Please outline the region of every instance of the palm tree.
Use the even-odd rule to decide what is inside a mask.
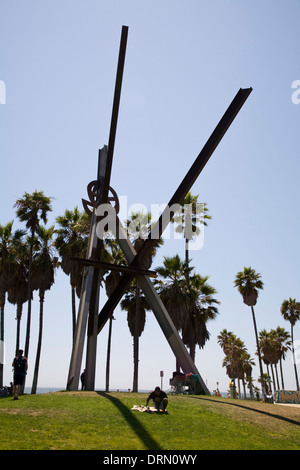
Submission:
[[[189,256],[189,243],[194,237],[199,235],[201,230],[200,225],[207,226],[207,221],[212,218],[207,213],[208,211],[207,204],[198,202],[199,195],[194,196],[188,191],[181,206],[181,210],[176,213],[172,221],[177,224],[176,228],[176,232],[183,233],[185,241],[185,262],[186,268],[185,272],[186,280],[186,288],[189,295],[188,308],[185,312],[184,326],[182,330],[184,343],[190,347],[190,354],[193,360],[195,359],[195,347],[197,342],[196,338],[199,339],[198,345],[202,347],[209,336],[205,324],[208,318],[205,320],[199,309],[199,289],[191,286],[189,265],[190,261]],[[203,280],[201,282],[204,288]]]
[[[7,292],[8,296],[7,297],[9,302],[17,306],[16,313],[17,326],[16,333],[16,345],[15,352],[16,356],[20,346],[20,330],[21,320],[23,308],[23,304],[28,301],[28,269],[29,251],[27,242],[21,242],[16,250],[15,254],[16,270],[13,277],[12,283],[10,287]]]
[[[270,330],[270,335],[272,339],[273,343],[273,347],[272,364],[274,365],[276,377],[277,387],[278,391],[280,388],[280,386],[277,365],[279,361],[280,366],[281,378],[282,384],[283,384],[282,360],[285,358],[285,352],[290,348],[291,344],[290,337],[289,333],[282,328],[278,326],[276,330],[274,329]],[[284,389],[284,384],[283,387]]]
[[[241,380],[243,385],[243,389],[244,399],[248,398],[247,397],[246,390],[246,381],[248,381],[249,385],[250,393],[251,397],[253,396],[253,392],[251,392],[252,384],[252,366],[256,364],[255,363],[253,359],[252,359],[246,348],[243,348],[240,355],[239,364],[239,380]]]
[[[259,290],[263,288],[263,283],[261,279],[261,275],[254,270],[250,267],[248,268],[244,267],[244,271],[238,272],[236,278],[234,282],[234,286],[238,288],[239,293],[243,296],[243,302],[247,305],[251,307],[252,316],[255,334],[259,364],[261,378],[262,390],[262,395],[264,401],[265,399],[265,386],[263,376],[262,362],[257,329],[255,315],[253,306],[256,305]]]
[[[11,286],[17,268],[17,264],[15,258],[17,249],[20,244],[25,233],[23,230],[16,230],[13,234],[12,227],[14,222],[8,222],[5,226],[0,225],[0,354],[2,351],[2,347],[4,343],[4,312],[6,296],[6,293]],[[0,365],[0,387],[3,387],[3,361],[1,356]]]
[[[150,213],[136,212],[135,213],[131,213],[130,218],[125,221],[125,225],[127,230],[127,234],[136,252],[140,250],[145,241],[148,237],[152,225]],[[152,261],[156,254],[158,249],[163,243],[163,240],[160,236],[156,241],[151,250],[143,260],[143,267],[148,270],[151,267]]]
[[[133,338],[133,350],[134,366],[133,383],[133,387],[132,391],[137,393],[138,389],[138,374],[139,352],[139,338],[143,332],[146,322],[146,310],[150,310],[150,308],[145,297],[141,292],[141,290],[136,279],[130,284],[130,289],[126,293],[121,303],[121,309],[127,311],[127,320],[129,329],[131,334]]]
[[[90,219],[86,212],[80,212],[77,206],[73,210],[66,210],[63,216],[56,217],[56,221],[60,227],[57,231],[57,237],[55,241],[55,245],[61,258],[61,266],[65,274],[70,276],[72,310],[72,337],[74,341],[76,323],[76,294],[80,297],[80,293],[83,271],[82,267],[79,263],[71,261],[70,257],[85,257],[88,244],[88,237],[90,229]]]
[[[212,218],[207,213],[208,211],[207,204],[198,202],[199,195],[193,196],[189,191],[184,199],[183,203],[181,206],[181,210],[176,213],[173,218],[172,221],[177,224],[175,231],[179,233],[183,233],[185,241],[185,261],[188,268],[189,262],[189,241],[200,234],[200,225],[207,226],[206,221]]]
[[[226,344],[227,354],[226,354],[222,364],[223,367],[226,367],[226,372],[229,377],[234,380],[238,379],[238,383],[239,397],[240,395],[240,380],[244,380],[244,370],[242,365],[242,361],[243,353],[247,352],[244,344],[242,340],[234,335],[230,335]]]
[[[134,279],[124,299],[121,303],[121,308],[128,311],[127,317],[129,329],[134,339],[134,366],[133,389],[134,393],[138,391],[138,373],[139,351],[139,339],[144,329],[146,319],[145,315],[145,311],[150,309],[138,283],[137,279]],[[130,218],[125,222],[128,235],[133,245],[134,248],[138,253],[149,234],[151,225],[151,214],[146,214],[141,212],[131,213]],[[143,267],[149,269],[152,263],[152,260],[156,253],[159,246],[163,244],[162,238],[158,238],[149,253],[143,260]]]
[[[233,333],[223,329],[218,336],[217,339],[218,344],[222,347],[225,357],[221,366],[226,367],[227,375],[233,380],[238,380],[239,396],[240,394],[240,380],[242,380],[244,391],[244,399],[246,399],[245,377],[249,383],[250,395],[253,396],[252,375],[252,367],[254,363],[246,349],[244,342]]]
[[[126,261],[122,251],[117,244],[115,240],[106,239],[104,246],[104,254],[106,258],[105,261],[114,263],[115,264],[126,264]],[[109,298],[111,296],[121,277],[121,273],[117,271],[111,270],[105,278],[105,283],[106,293]],[[113,312],[110,316],[109,323],[109,327],[107,349],[106,372],[106,391],[109,391],[110,365],[111,342],[112,332],[112,323],[114,319]]]
[[[163,265],[155,269],[160,278],[155,283],[161,298],[178,332],[182,331],[182,339],[185,345],[189,347],[192,359],[195,360],[195,350],[197,344],[202,349],[209,338],[209,333],[206,327],[207,321],[215,318],[218,311],[217,306],[219,303],[214,297],[216,290],[207,283],[209,277],[203,277],[197,274],[190,274],[194,268],[187,266],[178,255],[172,257],[165,257]],[[179,366],[176,362],[176,371],[179,372]]]
[[[47,228],[40,226],[37,231],[40,244],[40,251],[34,254],[32,266],[33,274],[32,279],[33,287],[39,290],[40,306],[39,331],[35,365],[31,394],[35,394],[36,393],[38,378],[42,341],[43,325],[43,312],[45,291],[50,289],[54,282],[54,277],[55,269],[58,264],[58,258],[54,256],[53,243],[52,238],[55,231],[54,225],[47,229]]]
[[[292,343],[290,334],[284,329],[279,326],[274,330],[272,330],[274,335],[276,339],[276,344],[278,349],[277,353],[279,358],[280,370],[282,387],[283,391],[285,389],[284,384],[282,361],[285,360],[286,356],[286,352],[291,349]]]
[[[253,389],[254,387],[253,385],[252,370],[255,363],[254,359],[251,358],[249,353],[245,351],[242,358],[242,366],[245,374],[245,378],[248,383],[248,387],[250,392],[250,398],[254,400],[254,393]],[[246,392],[244,392],[244,398],[246,398]]]
[[[187,305],[186,287],[187,269],[190,271],[194,268],[187,268],[185,263],[180,258],[178,254],[172,257],[164,257],[163,265],[156,268],[156,273],[161,277],[154,280],[154,283],[157,289],[161,299],[165,306],[178,332],[182,331],[182,327],[186,313]],[[180,373],[180,368],[178,360],[176,358],[176,372]]]
[[[223,329],[218,336],[217,339],[218,344],[220,345],[225,355],[228,355],[230,350],[230,346],[231,342],[237,337],[233,334],[234,333],[226,330],[228,329]]]
[[[156,267],[155,271],[160,277],[154,281],[159,293],[162,300],[178,332],[181,331],[186,309],[186,264],[180,258],[178,254],[172,257],[164,257],[163,264],[164,265]],[[190,272],[194,268],[189,268]]]
[[[294,368],[296,383],[297,390],[299,390],[299,382],[298,378],[296,362],[295,357],[294,344],[293,329],[296,323],[300,318],[300,302],[297,302],[296,299],[289,298],[289,300],[283,300],[281,307],[281,313],[284,319],[290,322],[291,328],[292,355],[293,357]]]
[[[182,339],[185,345],[189,347],[192,360],[195,362],[195,349],[197,344],[201,348],[203,348],[210,335],[207,329],[206,325],[209,320],[214,320],[218,314],[218,310],[217,306],[220,302],[214,297],[216,293],[216,289],[208,284],[208,276],[204,277],[194,273],[193,276],[189,275],[189,283],[186,287],[186,298],[187,304],[186,313],[183,320],[182,327]]]
[[[270,383],[271,379],[269,371],[269,366],[271,367],[271,371],[273,384],[274,393],[275,395],[276,383],[275,376],[274,374],[273,365],[277,363],[279,359],[278,352],[278,345],[276,339],[272,330],[268,332],[264,329],[259,332],[259,339],[260,349],[262,354],[262,358],[267,367],[268,379],[266,380]]]
[[[28,359],[30,337],[31,315],[32,285],[32,263],[34,239],[35,234],[39,226],[40,220],[42,220],[46,225],[48,212],[52,211],[51,204],[51,198],[44,195],[43,191],[39,191],[35,190],[32,194],[25,192],[23,198],[18,199],[14,205],[17,209],[16,213],[21,222],[26,222],[26,227],[30,232],[30,252],[28,270],[28,309],[25,348],[25,355]]]

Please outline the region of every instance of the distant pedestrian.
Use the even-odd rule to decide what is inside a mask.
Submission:
[[[82,373],[80,377],[81,381],[81,389],[84,390],[85,390],[86,386],[86,369],[84,369],[84,371]]]
[[[10,394],[14,393],[13,392],[13,382],[10,382],[10,386],[6,388],[8,388],[9,395]]]
[[[23,387],[25,381],[25,377],[27,373],[28,367],[28,363],[27,358],[23,356],[23,350],[19,349],[17,353],[17,355],[14,359],[12,365],[14,369],[14,379],[13,383],[14,387],[14,400],[17,400],[21,390],[21,387]]]

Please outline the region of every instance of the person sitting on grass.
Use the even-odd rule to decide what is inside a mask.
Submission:
[[[146,401],[146,405],[147,407],[149,402],[152,398],[154,407],[159,411],[165,412],[166,408],[168,404],[168,399],[167,394],[163,391],[157,386],[154,391],[150,393]]]

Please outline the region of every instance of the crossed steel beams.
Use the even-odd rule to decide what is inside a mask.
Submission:
[[[130,262],[130,266],[136,268],[142,267],[145,256],[150,252],[158,237],[160,237],[171,219],[173,214],[170,211],[174,205],[182,203],[185,197],[224,135],[248,97],[252,90],[252,88],[240,89],[208,140],[200,153],[170,200],[168,205],[165,210],[161,215],[153,229],[139,251]],[[102,329],[109,316],[115,308],[131,282],[133,276],[128,273],[123,275],[119,283],[99,314],[98,321],[98,332]],[[154,232],[156,236],[152,238]]]
[[[240,89],[207,142],[179,186],[142,247],[137,254],[125,234],[121,223],[116,215],[116,229],[115,236],[130,266],[110,268],[119,270],[124,273],[118,285],[98,315],[100,269],[105,266],[101,261],[103,242],[96,235],[96,227],[97,221],[95,210],[92,216],[89,245],[87,259],[81,261],[88,267],[83,280],[76,331],[69,371],[67,389],[77,390],[78,386],[87,318],[89,313],[87,355],[86,361],[87,377],[87,389],[94,390],[97,336],[122,297],[134,276],[136,276],[167,340],[182,369],[185,373],[192,372],[198,374],[199,380],[203,393],[210,394],[176,330],[170,317],[148,277],[156,274],[143,268],[143,262],[145,257],[151,250],[156,241],[162,234],[172,217],[172,206],[182,203],[184,198],[199,175],[251,92],[252,88]],[[108,149],[106,145],[100,152],[98,170],[98,194],[97,203],[102,204],[108,202],[109,186],[116,129],[127,40],[128,28],[123,26],[122,31],[117,74]]]
[[[177,189],[165,210],[160,217],[137,254],[124,234],[122,234],[123,229],[119,220],[115,235],[120,246],[126,257],[130,267],[140,270],[143,266],[143,261],[146,255],[150,252],[158,237],[160,237],[170,221],[173,215],[171,210],[174,205],[182,203],[185,197],[224,135],[236,116],[251,92],[252,88],[247,89],[240,89],[225,113],[211,136]],[[137,278],[164,334],[179,363],[182,370],[186,373],[192,372],[198,375],[201,387],[204,394],[210,394],[200,374],[187,351],[167,311],[154,288],[148,276],[137,275]],[[119,283],[112,294],[109,298],[98,316],[98,333],[100,332],[110,315],[118,304],[133,278],[134,274],[128,273],[124,273]],[[154,232],[155,237],[151,238]]]

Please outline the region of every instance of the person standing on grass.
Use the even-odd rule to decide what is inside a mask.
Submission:
[[[21,387],[24,385],[25,377],[28,367],[28,363],[27,358],[23,356],[23,350],[19,349],[17,353],[17,355],[14,359],[12,365],[14,369],[14,400],[17,400],[21,390]]]
[[[146,406],[148,406],[148,404],[151,399],[153,400],[153,404],[158,411],[165,411],[168,404],[168,399],[167,394],[163,391],[157,386],[153,392],[149,394],[149,395],[146,401]]]
[[[84,369],[84,371],[82,373],[80,377],[82,386],[81,389],[81,390],[85,390],[86,386],[85,387],[86,379],[86,369]]]

